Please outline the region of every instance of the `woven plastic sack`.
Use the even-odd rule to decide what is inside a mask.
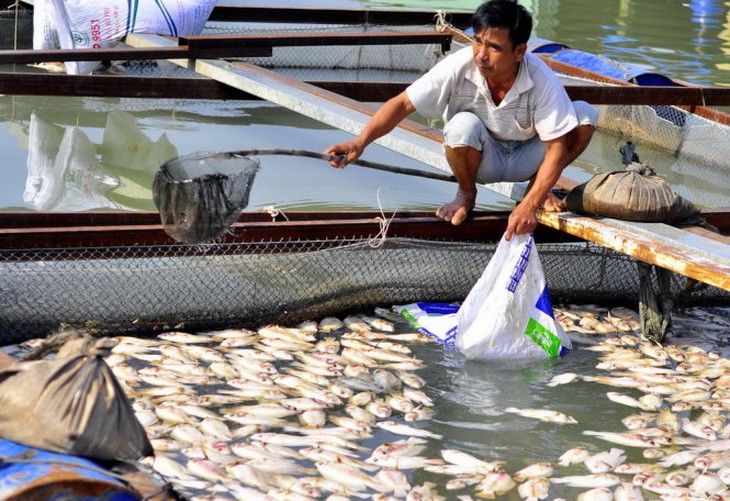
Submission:
[[[467,296],[457,314],[457,325],[456,346],[468,359],[481,360],[528,359],[533,358],[556,358],[568,352],[572,347],[571,341],[554,317],[550,298],[543,271],[532,236],[533,235],[515,235],[508,241],[503,237],[484,272]]]
[[[20,361],[0,372],[0,437],[29,446],[56,452],[82,456],[98,460],[132,461],[153,454],[153,449],[126,396],[111,370],[102,357],[108,354],[115,341],[107,338],[97,340],[87,337],[66,342],[54,360]]]
[[[566,208],[574,212],[629,221],[675,224],[688,220],[698,215],[700,211],[694,204],[677,194],[669,184],[655,174],[651,167],[640,162],[631,142],[620,149],[624,156],[625,170],[597,174],[587,182],[580,185],[571,190],[563,201]]]
[[[53,23],[60,47],[64,49],[94,49],[115,47],[128,33],[143,33],[177,37],[200,34],[217,1],[216,0],[143,0],[132,2],[125,0],[51,0],[54,9],[49,13],[55,17]],[[98,62],[65,62],[67,74],[88,74],[100,66]]]

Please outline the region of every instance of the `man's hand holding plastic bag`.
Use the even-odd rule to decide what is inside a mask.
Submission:
[[[532,234],[514,234],[509,241],[503,236],[493,256],[481,277],[469,293],[456,316],[458,328],[455,345],[467,358],[478,360],[494,360],[536,358],[556,358],[570,350],[572,346],[569,338],[555,319],[546,282]]]

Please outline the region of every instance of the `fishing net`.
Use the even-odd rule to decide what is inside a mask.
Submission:
[[[7,50],[28,49],[32,48],[33,34],[33,10],[25,7],[20,7],[20,2],[9,7],[5,8],[5,4],[0,4],[3,8],[0,11],[0,50]]]
[[[374,234],[371,238],[284,240],[275,237],[250,243],[217,243],[201,245],[173,245],[7,251],[0,253],[0,342],[6,345],[49,334],[61,324],[109,334],[141,334],[176,328],[202,330],[232,326],[256,326],[271,322],[289,325],[307,319],[421,301],[451,302],[463,300],[484,270],[496,247],[491,244],[394,237],[383,239]],[[590,243],[537,244],[554,303],[636,304],[639,282],[635,259]],[[730,301],[730,293],[709,286],[676,302],[680,305]],[[672,292],[679,295],[686,283],[683,276],[672,274]]]
[[[199,243],[211,240],[225,232],[238,218],[242,209],[247,206],[252,183],[259,168],[259,163],[256,159],[231,153],[221,153],[215,154],[199,153],[174,159],[164,163],[156,174],[153,183],[153,201],[159,212],[164,230],[174,239],[188,243]]]

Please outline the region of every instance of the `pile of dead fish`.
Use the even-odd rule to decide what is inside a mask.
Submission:
[[[430,441],[442,439],[422,424],[434,414],[426,383],[416,372],[425,365],[412,351],[417,343],[432,342],[426,334],[394,332],[393,324],[381,318],[358,315],[343,319],[329,318],[292,327],[266,326],[255,331],[239,329],[202,333],[168,332],[155,339],[123,338],[107,361],[124,387],[156,450],[148,465],[190,499],[305,500],[377,499],[436,500],[450,496],[464,500],[516,495],[527,500],[557,499],[551,490],[574,493],[577,500],[730,500],[730,467],[730,360],[691,345],[656,346],[631,332],[636,319],[625,314],[609,324],[617,327],[586,348],[598,353],[598,367],[607,375],[590,377],[564,372],[548,384],[605,384],[622,391],[607,391],[607,401],[636,408],[638,412],[624,419],[625,432],[582,431],[611,446],[594,453],[581,446],[516,471],[501,461],[488,461],[455,449],[442,449],[437,458],[424,455]],[[556,410],[506,408],[507,412],[560,425],[580,426],[575,419]],[[411,485],[414,470],[430,471],[432,481]],[[643,451],[645,462],[628,463],[626,448]],[[564,311],[563,321],[587,330],[577,315]],[[379,429],[403,437],[393,441],[377,441]]]

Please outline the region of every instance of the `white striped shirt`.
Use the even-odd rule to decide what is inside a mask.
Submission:
[[[479,72],[473,60],[473,52],[471,46],[449,55],[406,89],[407,95],[418,112],[427,117],[443,117],[446,122],[458,112],[469,111],[479,116],[493,136],[501,140],[524,141],[538,135],[543,141],[557,138],[569,132],[578,125],[574,108],[558,77],[537,55],[527,53],[520,64],[516,81],[499,105],[494,104],[484,78]]]

